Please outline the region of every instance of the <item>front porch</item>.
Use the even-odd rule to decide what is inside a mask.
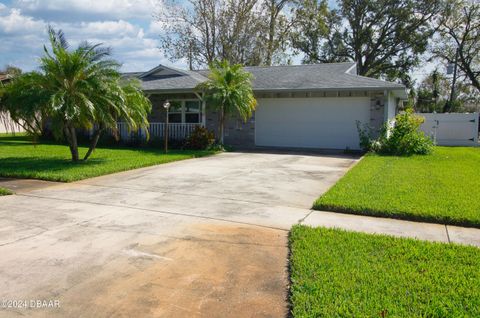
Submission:
[[[203,126],[203,123],[168,123],[168,140],[183,140],[187,138],[193,131],[197,126]],[[147,134],[141,128],[137,131],[133,131],[129,130],[127,124],[123,122],[118,122],[117,125],[118,134],[119,138],[123,141],[130,141],[136,138],[145,138]],[[148,132],[151,139],[160,139],[165,137],[165,123],[161,122],[151,122],[148,128]]]
[[[199,94],[184,92],[186,93],[174,93],[170,94],[160,93],[150,93],[149,98],[152,104],[152,110],[148,118],[150,123],[148,129],[150,139],[161,139],[165,138],[165,126],[168,118],[168,139],[173,140],[185,140],[193,131],[197,126],[205,127],[206,117],[205,102],[201,100]],[[129,141],[140,138],[142,139],[146,137],[146,132],[141,130],[135,131],[129,130],[125,122],[117,122],[118,137],[123,141]],[[168,99],[170,106],[168,113],[163,106]]]

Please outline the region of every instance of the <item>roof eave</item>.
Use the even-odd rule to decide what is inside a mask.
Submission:
[[[291,92],[307,92],[338,91],[392,91],[396,97],[403,98],[403,97],[408,98],[405,88],[397,87],[362,87],[328,88],[304,88],[300,89],[278,88],[272,88],[252,89],[256,93],[268,93]],[[157,93],[162,94],[175,93],[191,93],[195,92],[195,88],[183,88],[173,89],[144,89],[143,92],[152,94]]]
[[[405,88],[394,88],[396,89],[391,89],[387,91],[391,91],[393,95],[401,100],[408,100],[408,96],[407,91]]]
[[[397,90],[406,90],[401,87],[390,87],[372,86],[367,87],[338,87],[316,88],[302,88],[298,89],[282,88],[267,88],[253,89],[254,92],[268,93],[269,92],[310,92],[333,91],[382,91],[386,90],[390,91]]]
[[[143,89],[144,92],[148,94],[156,94],[154,93],[160,94],[179,93],[194,93],[196,89],[192,88],[181,88],[179,89]]]

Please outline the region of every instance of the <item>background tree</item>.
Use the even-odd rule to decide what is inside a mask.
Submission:
[[[323,9],[317,12],[321,15],[308,15],[308,11],[302,15],[311,23],[306,23],[299,31],[307,39],[312,39],[310,43],[296,47],[306,55],[306,61],[313,62],[351,61],[357,62],[357,73],[364,76],[375,77],[383,77],[389,79],[401,79],[408,83],[408,73],[418,62],[418,56],[426,50],[428,41],[435,30],[430,26],[430,21],[439,12],[441,2],[436,0],[337,0],[337,9],[331,10],[327,15],[328,35],[324,41],[318,41],[318,37],[310,37],[311,25],[316,25],[325,13]]]
[[[416,112],[442,112],[446,101],[448,100],[450,89],[450,81],[445,75],[441,74],[438,70],[435,70],[427,76],[419,85],[416,92],[417,96],[415,107]]]
[[[294,19],[290,18],[285,14],[284,10],[288,5],[293,3],[293,0],[265,0],[266,13],[268,17],[268,34],[266,52],[266,57],[264,63],[266,65],[273,65],[275,54],[278,54],[280,50],[285,51],[287,47],[292,25],[294,23]]]
[[[434,43],[432,51],[435,57],[439,57],[448,63],[456,63],[461,72],[460,76],[468,79],[473,86],[480,91],[480,2],[473,0],[469,1],[465,0],[448,0],[446,8],[442,17],[437,20],[439,31],[439,40]]]
[[[83,159],[87,160],[95,148],[101,134],[107,127],[116,131],[116,124],[118,119],[124,120],[131,129],[146,127],[148,123],[147,116],[151,109],[150,101],[143,94],[138,84],[134,82],[123,82],[119,70],[119,63],[109,58],[111,49],[102,47],[100,44],[92,45],[86,42],[80,44],[78,48],[70,51],[69,46],[62,31],[56,31],[49,27],[50,50],[44,47],[45,54],[40,60],[40,71],[29,72],[17,77],[10,83],[5,86],[2,95],[2,110],[9,113],[12,119],[32,135],[37,136],[41,134],[43,128],[44,120],[48,118],[55,137],[65,139],[68,143],[73,161],[79,161],[77,134],[77,129],[94,129],[93,137],[89,149]]]
[[[329,22],[332,20],[329,14],[328,3],[324,0],[320,1],[316,0],[302,0],[296,3],[298,4],[293,11],[294,19],[294,29],[291,33],[291,42],[295,50],[302,52],[304,56],[302,62],[308,64],[322,62],[327,62],[321,59],[321,50],[322,44],[329,34]]]
[[[17,76],[21,74],[22,72],[23,71],[19,68],[15,66],[11,65],[7,65],[4,67],[5,68],[0,70],[0,74],[8,74],[13,76]]]
[[[450,95],[452,84],[452,78],[447,76],[436,69],[420,82],[416,90],[416,99],[414,107],[417,112],[454,112],[475,111],[480,105],[480,92],[467,81],[462,80],[456,81],[455,87],[456,95],[457,97],[453,103],[449,103]],[[447,104],[450,104],[447,108]]]
[[[245,121],[251,117],[257,103],[252,90],[252,77],[251,73],[245,71],[240,64],[231,65],[228,61],[224,60],[221,62],[215,61],[209,65],[210,72],[207,81],[198,85],[197,89],[205,94],[205,99],[210,107],[218,110],[219,114],[219,133],[220,143],[224,143],[224,129],[226,118],[233,113],[237,114]]]
[[[165,32],[160,35],[161,47],[172,61],[187,59],[191,69],[201,67],[209,64],[216,60],[226,60],[244,65],[269,65],[273,63],[277,53],[284,51],[288,39],[289,21],[283,9],[291,0],[233,0],[229,1],[217,0],[189,0],[187,4],[181,1],[165,0],[161,2],[162,10],[155,16],[165,27]]]

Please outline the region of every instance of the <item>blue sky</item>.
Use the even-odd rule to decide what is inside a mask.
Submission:
[[[173,65],[163,55],[158,48],[161,25],[154,20],[153,15],[160,8],[156,0],[14,0],[8,1],[0,0],[0,69],[8,64],[14,65],[26,70],[31,70],[36,67],[38,58],[43,54],[43,44],[47,42],[46,26],[49,24],[64,31],[70,43],[74,46],[84,39],[94,43],[101,42],[113,48],[114,57],[123,63],[122,71],[140,71],[147,70],[159,64]],[[174,64],[181,67],[187,64],[183,61],[179,61]]]
[[[141,71],[148,70],[159,64],[186,67],[187,63],[181,60],[173,63],[166,58],[159,49],[159,35],[162,31],[162,26],[154,19],[154,14],[160,10],[159,0],[0,0],[0,69],[8,64],[16,66],[28,71],[36,68],[38,58],[43,54],[43,44],[47,42],[46,26],[50,24],[56,28],[60,28],[65,32],[70,44],[74,46],[84,39],[94,43],[102,43],[113,48],[114,58],[123,63],[122,71]],[[426,70],[417,70],[413,76],[418,79]],[[293,60],[299,63],[302,58],[298,57]],[[334,5],[335,0],[329,0],[330,5]]]

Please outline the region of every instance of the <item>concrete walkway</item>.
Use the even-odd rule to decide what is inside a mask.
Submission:
[[[480,247],[480,229],[438,224],[407,221],[388,218],[374,217],[319,211],[312,211],[306,218],[299,223],[315,227],[320,226],[325,227],[336,228],[374,234],[382,234],[420,239],[421,240],[434,241],[446,243],[453,243],[469,245]]]
[[[48,187],[58,185],[62,183],[41,180],[31,179],[24,179],[6,178],[0,177],[0,187],[6,188],[10,190],[15,193],[18,192],[27,192],[35,190],[43,189]]]

